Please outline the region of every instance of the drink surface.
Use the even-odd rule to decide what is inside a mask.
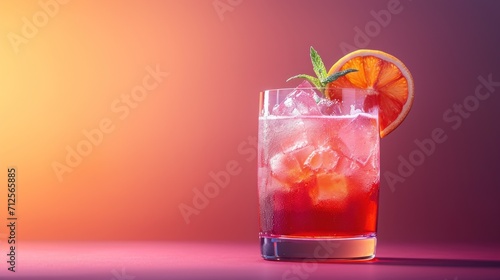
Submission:
[[[353,115],[337,116],[269,116],[259,118],[259,194],[261,235],[268,236],[311,237],[347,237],[372,235],[376,232],[379,185],[379,131],[377,117],[364,113],[358,113]]]

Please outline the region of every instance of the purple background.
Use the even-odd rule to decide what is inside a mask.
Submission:
[[[454,106],[472,98],[481,76],[500,82],[499,55],[500,39],[498,35],[500,1],[400,1],[400,13],[392,15],[390,22],[360,47],[383,50],[401,59],[410,70],[414,78],[416,90],[413,108],[402,126],[381,141],[381,192],[379,222],[379,242],[437,242],[498,243],[500,203],[500,178],[495,174],[500,156],[498,124],[500,117],[500,87],[496,86],[487,99],[479,103],[461,123],[456,130],[452,129],[458,115],[454,112],[449,113],[455,120],[445,121],[443,115]],[[232,45],[228,55],[234,67],[227,70],[225,78],[230,78],[227,83],[221,83],[221,89],[234,95],[228,99],[232,108],[226,108],[224,123],[214,124],[212,131],[202,142],[206,143],[206,153],[197,156],[214,158],[214,165],[199,169],[202,180],[191,188],[201,188],[210,178],[204,175],[211,171],[217,171],[230,159],[242,160],[242,155],[237,153],[236,147],[250,135],[257,135],[257,93],[262,89],[294,86],[283,81],[290,76],[301,72],[312,73],[308,53],[309,46],[315,46],[328,67],[342,56],[341,43],[355,44],[356,26],[362,30],[375,20],[371,12],[386,9],[389,1],[289,1],[245,1],[228,14],[222,23],[234,36],[213,44]],[[231,184],[198,215],[193,217],[188,230],[181,226],[177,239],[216,240],[255,240],[257,232],[256,165],[254,161],[244,165],[242,174],[232,179]],[[417,147],[414,141],[431,137],[431,131],[440,127],[447,137],[445,143],[437,144],[433,153],[402,182],[396,183],[392,190],[384,176],[386,172],[398,173],[399,155],[406,159]],[[220,80],[219,73],[209,78]],[[224,110],[214,105],[214,110]],[[182,202],[191,198],[188,194]]]
[[[265,262],[259,257],[258,234],[257,163],[251,156],[252,139],[257,137],[259,92],[265,89],[296,86],[298,82],[285,83],[286,78],[299,73],[313,74],[308,54],[311,45],[319,52],[328,67],[344,55],[342,45],[383,50],[401,59],[413,74],[416,89],[414,105],[403,125],[381,141],[381,187],[377,260],[362,266],[321,264],[311,278],[372,278],[424,279],[474,279],[498,276],[500,192],[499,162],[500,85],[493,86],[487,98],[474,104],[480,77],[500,83],[500,1],[402,0],[292,0],[220,0],[62,1],[59,12],[16,54],[6,34],[22,31],[23,18],[41,14],[41,3],[56,3],[52,0],[0,1],[3,40],[0,46],[3,74],[0,86],[4,133],[0,162],[19,167],[18,241],[19,279],[67,279],[69,275],[103,274],[103,279],[115,279],[114,271],[124,269],[137,279],[150,279],[161,273],[163,278],[219,275],[213,279],[255,278],[283,278],[285,272],[301,263]],[[157,66],[171,74],[123,123],[115,118],[117,128],[59,183],[50,163],[64,160],[67,147],[83,143],[82,129],[93,129],[104,117],[115,116],[108,106],[123,94],[129,94],[147,73],[145,66]],[[187,224],[179,210],[180,205],[192,205],[194,193],[213,181],[209,173],[219,172],[235,161],[241,170]],[[420,154],[416,141],[427,141],[439,129],[447,136],[400,182],[390,184],[385,174],[398,174],[401,159],[410,161]],[[9,249],[7,227],[0,228],[0,278],[12,277],[4,260]],[[0,220],[5,221],[6,187],[0,190]],[[464,103],[473,109],[462,118],[452,110]],[[231,6],[219,15],[213,4]],[[389,13],[384,22],[376,19]]]

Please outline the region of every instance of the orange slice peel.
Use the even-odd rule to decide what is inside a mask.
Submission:
[[[393,56],[382,51],[362,49],[350,53],[344,56],[333,65],[328,73],[328,75],[349,69],[357,69],[358,71],[344,75],[326,85],[325,96],[330,99],[341,99],[341,96],[336,96],[336,92],[333,88],[357,88],[370,90],[376,96],[379,109],[379,115],[380,137],[384,137],[393,131],[401,124],[408,114],[411,108],[414,97],[414,86],[413,79],[409,70],[400,60]]]

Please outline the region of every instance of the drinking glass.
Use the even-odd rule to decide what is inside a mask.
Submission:
[[[380,173],[378,107],[376,95],[368,90],[349,88],[318,89],[314,88],[297,88],[267,90],[260,93],[259,113],[258,160],[258,185],[260,221],[260,240],[262,257],[267,260],[307,259],[320,261],[333,259],[356,260],[372,259],[375,255]],[[322,96],[325,91],[336,98],[330,100]]]

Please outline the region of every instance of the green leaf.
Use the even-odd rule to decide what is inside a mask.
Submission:
[[[324,64],[321,58],[314,48],[311,45],[310,49],[310,53],[311,61],[313,65],[313,69],[317,77],[321,80],[325,79],[327,75],[327,72]]]
[[[288,79],[287,82],[293,79],[299,78],[304,79],[308,81],[324,94],[324,90],[327,84],[332,82],[345,75],[352,72],[359,71],[355,69],[349,69],[338,72],[331,75],[327,77],[328,74],[324,64],[321,58],[314,48],[311,45],[310,50],[310,55],[311,61],[313,65],[313,69],[317,77],[309,76],[311,75],[302,74],[294,76]]]
[[[332,82],[345,75],[349,73],[359,71],[356,69],[345,69],[347,70],[340,71],[333,74],[323,79],[321,79],[321,83],[325,84],[325,85]]]
[[[318,89],[323,87],[323,85],[319,79],[315,77],[308,75],[304,74],[301,74],[294,76],[287,79],[287,82],[293,79],[298,79],[296,78],[305,79],[315,86]]]

